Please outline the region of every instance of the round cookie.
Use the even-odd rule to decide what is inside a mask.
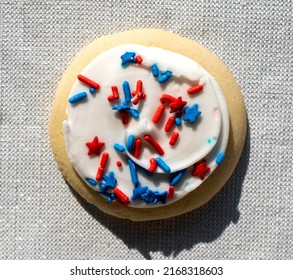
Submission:
[[[246,132],[246,113],[240,89],[226,66],[215,56],[211,52],[199,45],[191,41],[166,31],[150,29],[136,30],[103,37],[98,39],[86,47],[79,53],[65,73],[58,87],[54,107],[51,114],[49,129],[52,149],[58,164],[64,176],[71,186],[84,198],[89,202],[96,205],[100,209],[105,212],[112,215],[137,221],[161,219],[179,215],[199,207],[213,197],[220,189],[228,179],[232,173],[239,159],[244,143]],[[181,54],[192,59],[197,62],[213,76],[219,84],[226,99],[229,112],[230,122],[230,129],[228,145],[226,151],[226,158],[206,180],[196,189],[183,198],[170,204],[154,208],[139,208],[127,207],[114,203],[110,203],[99,195],[82,180],[75,171],[68,159],[64,139],[62,127],[63,121],[67,119],[66,110],[68,103],[69,93],[75,81],[77,76],[95,57],[109,49],[126,44],[137,44],[157,47]]]

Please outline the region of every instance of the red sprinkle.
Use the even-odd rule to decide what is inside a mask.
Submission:
[[[171,146],[175,145],[179,136],[179,133],[177,132],[173,132],[171,137],[169,143]]]
[[[116,187],[113,189],[113,193],[121,200],[122,204],[126,205],[125,206],[129,204],[130,202],[128,196],[124,194],[121,190]]]
[[[106,165],[108,160],[109,154],[106,152],[105,151],[102,155],[102,157],[100,163],[100,167],[104,168]]]
[[[138,64],[141,64],[143,60],[141,56],[140,55],[136,55],[138,56],[135,56],[135,59]]]
[[[101,179],[103,175],[104,169],[103,167],[99,167],[96,175],[96,180],[100,180]]]
[[[199,163],[194,164],[194,169],[192,173],[193,176],[197,176],[202,180],[203,180],[205,176],[205,172],[206,173],[210,171],[210,169],[207,165],[206,167],[206,160],[204,159],[198,162]]]
[[[203,87],[202,85],[196,85],[192,87],[187,90],[187,93],[190,94],[194,94],[199,92],[202,91]]]
[[[144,138],[144,139],[152,145],[160,155],[164,155],[164,151],[157,141],[149,135],[145,135]]]
[[[117,86],[113,86],[111,87],[112,91],[112,95],[109,95],[108,97],[108,101],[111,102],[114,100],[115,100],[119,99],[119,95]]]
[[[168,193],[167,197],[170,199],[173,199],[174,197],[174,186],[169,186]]]
[[[128,115],[126,111],[121,111],[119,112],[122,120],[122,122],[125,126],[126,125],[129,123],[129,119]]]
[[[120,162],[119,159],[116,163],[117,166],[120,167],[122,166],[121,160]]]
[[[82,75],[78,75],[77,77],[79,81],[80,81],[95,89],[99,89],[100,87],[101,86],[97,83],[89,79]]]
[[[132,96],[136,96],[135,97],[132,102],[135,105],[137,105],[140,100],[141,99],[145,99],[146,95],[143,93],[142,92],[142,88],[143,84],[141,80],[139,80],[137,81],[136,90],[132,92]]]
[[[154,172],[157,166],[157,162],[156,161],[154,158],[151,158],[150,161],[150,168],[149,166],[148,171],[153,172]]]
[[[172,102],[176,101],[176,98],[168,94],[162,94],[161,99],[160,97],[160,102],[163,104],[167,102]]]
[[[164,128],[166,132],[170,131],[175,121],[175,117],[169,117],[169,118],[166,123],[165,128]]]
[[[160,105],[157,109],[157,110],[152,120],[154,123],[158,123],[161,118],[164,111],[164,105]]]
[[[137,138],[134,143],[134,154],[133,154],[135,158],[139,158],[141,151],[141,146],[142,140],[139,138]]]

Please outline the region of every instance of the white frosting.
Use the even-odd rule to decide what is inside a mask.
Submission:
[[[123,45],[104,52],[87,65],[80,74],[98,83],[101,87],[93,94],[89,94],[89,86],[77,80],[71,89],[70,97],[80,92],[87,92],[87,97],[81,101],[73,104],[69,104],[67,109],[68,119],[63,124],[64,135],[69,159],[82,179],[90,178],[95,180],[102,153],[109,152],[109,158],[104,174],[113,171],[117,180],[117,188],[131,199],[134,186],[132,182],[127,161],[129,157],[141,168],[137,168],[138,180],[142,186],[148,186],[150,190],[163,192],[169,190],[169,182],[172,175],[165,172],[158,167],[153,175],[148,177],[142,168],[148,169],[150,165],[150,158],[161,157],[173,172],[188,168],[179,183],[175,185],[174,199],[166,199],[166,204],[171,203],[183,197],[201,184],[203,180],[196,176],[192,176],[193,164],[204,158],[210,170],[206,175],[204,181],[217,167],[216,159],[219,153],[224,153],[227,145],[229,130],[229,120],[226,102],[219,86],[212,76],[198,64],[194,61],[186,57],[163,49],[138,45]],[[168,118],[174,114],[169,113],[168,103],[158,124],[153,123],[152,119],[159,105],[162,94],[168,94],[176,98],[181,97],[187,104],[188,108],[198,103],[198,110],[202,113],[193,124],[183,120],[181,127],[174,124],[170,132],[165,132],[164,127]],[[146,95],[145,99],[140,101],[137,105],[130,103],[130,107],[139,110],[139,119],[131,117],[128,126],[122,125],[119,113],[111,108],[124,102],[124,95],[122,85],[124,81],[129,81],[131,92],[135,91],[137,80],[143,81],[143,91]],[[142,148],[140,158],[135,158],[131,152],[120,153],[113,148],[114,144],[126,145],[128,137],[130,134],[142,139]],[[105,145],[101,150],[100,156],[94,155],[88,156],[88,148],[85,143],[92,141],[96,135]],[[143,62],[139,64],[130,63],[125,66],[121,66],[121,55],[127,52],[134,52],[143,58]],[[174,75],[164,83],[159,83],[152,74],[151,67],[155,63],[163,74],[169,69]],[[164,151],[164,155],[158,155],[151,145],[144,140],[144,135],[150,135],[160,144]],[[138,207],[153,207],[162,206],[162,202],[154,203],[147,203],[142,199],[138,198],[130,202],[129,206]],[[120,98],[118,101],[109,102],[107,97],[112,94],[111,86],[117,86]],[[186,90],[197,84],[203,85],[203,89],[199,94],[189,95]],[[174,147],[168,144],[173,131],[179,132],[179,137]],[[89,185],[99,192],[102,180],[95,186]],[[116,165],[117,160],[122,161],[122,168]],[[110,187],[107,192],[112,192]]]

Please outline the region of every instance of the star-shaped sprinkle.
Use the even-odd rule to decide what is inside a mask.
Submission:
[[[183,118],[184,121],[188,121],[192,124],[194,123],[197,118],[202,114],[200,113],[202,112],[198,111],[198,104],[195,104],[191,107],[189,107],[187,106],[184,113]]]
[[[125,53],[120,57],[122,61],[121,64],[121,65],[125,65],[130,62],[135,63],[136,63],[135,57],[136,53],[134,52],[127,52]]]
[[[114,172],[110,171],[112,172],[109,172],[109,175],[103,175],[103,177],[102,177],[104,182],[100,185],[101,192],[102,191],[106,191],[108,187],[109,188],[113,188],[112,189],[116,186],[117,182],[116,178],[115,177]]]
[[[140,198],[142,194],[143,195],[146,192],[148,188],[147,186],[143,186],[143,187],[139,184],[138,183],[137,187],[134,188],[133,191],[132,195],[131,200],[135,200],[136,198]]]
[[[206,167],[206,160],[204,159],[200,161],[194,165],[194,169],[192,173],[193,176],[198,176],[202,181],[204,178],[206,173],[210,171],[210,169],[207,165]]]
[[[141,195],[141,198],[147,203],[156,203],[160,202],[164,204],[166,203],[167,191],[161,192],[157,191],[153,191],[149,189],[147,189],[146,192]]]
[[[180,111],[184,108],[187,103],[187,102],[182,100],[182,97],[178,97],[176,100],[172,101],[169,104],[170,109],[171,107],[170,113],[177,112],[175,111]]]
[[[92,142],[87,142],[86,145],[87,146],[89,150],[88,151],[88,155],[97,154],[95,155],[100,155],[100,152],[101,148],[106,144],[103,142],[99,142],[99,140],[97,136],[95,136]]]

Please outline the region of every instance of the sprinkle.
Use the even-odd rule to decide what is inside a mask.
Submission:
[[[96,92],[96,89],[92,87],[89,89],[89,91],[92,95],[93,94]]]
[[[164,107],[165,106],[161,105],[157,108],[157,110],[152,120],[154,123],[158,123],[161,118],[164,111]]]
[[[170,113],[174,113],[174,112],[183,110],[183,109],[187,103],[187,102],[182,100],[182,97],[178,97],[178,98],[171,102],[170,103],[169,105],[171,109],[170,112]]]
[[[225,154],[222,152],[220,153],[219,153],[216,159],[216,163],[219,164],[221,164],[224,158],[225,158]]]
[[[102,178],[104,170],[104,168],[100,167],[99,166],[96,176],[96,180],[100,180]]]
[[[117,160],[119,161],[116,161],[117,168],[118,167],[122,167],[122,165],[121,161]]]
[[[124,81],[123,84],[123,90],[126,104],[127,102],[128,104],[131,100],[131,93],[129,83],[126,81]]]
[[[118,144],[114,144],[114,148],[116,151],[123,152],[125,151],[125,149],[122,145]]]
[[[75,103],[80,101],[87,97],[87,93],[85,92],[81,92],[73,96],[68,99],[69,103]]]
[[[109,175],[104,175],[102,176],[103,182],[100,186],[100,187],[102,191],[106,191],[108,188],[112,188],[113,189],[117,184],[117,179],[116,179],[113,171],[111,171],[110,173],[109,171]]]
[[[155,191],[153,191],[149,189],[147,189],[141,196],[142,199],[147,203],[155,203],[155,204],[159,202],[159,201],[163,203],[164,204],[166,203],[167,191],[163,192]]]
[[[126,111],[119,111],[122,121],[123,125],[127,125],[129,123],[129,119],[128,115]]]
[[[151,67],[152,73],[154,77],[158,77],[159,75],[159,69],[157,65],[158,64],[153,64]]]
[[[163,104],[167,102],[171,102],[176,101],[176,98],[168,94],[162,94],[161,99],[160,97],[160,102]]]
[[[173,116],[169,117],[169,118],[166,123],[165,128],[164,128],[166,132],[169,132],[171,129],[175,121],[175,117],[171,117]]]
[[[133,154],[135,158],[139,158],[139,157],[141,153],[141,146],[142,140],[139,138],[137,138],[134,143],[134,152]]]
[[[177,184],[182,178],[185,173],[186,169],[182,169],[184,170],[177,171],[176,174],[175,172],[171,179],[169,183],[169,185],[173,186]]]
[[[112,202],[115,197],[116,197],[115,194],[111,193],[103,192],[97,192],[100,194],[106,197],[108,202]]]
[[[198,176],[202,181],[204,178],[206,173],[210,171],[210,168],[206,166],[206,160],[204,159],[200,161],[194,165],[194,169],[192,173],[193,176]]]
[[[182,121],[180,117],[176,117],[175,119],[175,123],[177,126],[181,126],[182,125]]]
[[[172,146],[174,146],[176,143],[179,136],[179,133],[177,132],[173,132],[169,141],[169,144]]]
[[[175,119],[175,123],[177,126],[181,126],[182,122],[181,118],[180,117],[176,117]]]
[[[120,56],[122,57],[120,57],[122,61],[121,64],[122,66],[128,64],[129,62],[136,63],[136,61],[134,57],[135,57],[136,53],[134,52],[126,52],[122,55]]]
[[[194,123],[197,118],[202,114],[200,113],[202,112],[198,111],[198,104],[195,104],[191,107],[186,106],[188,107],[186,107],[185,112],[183,116],[183,120],[185,121],[189,121],[192,125]]]
[[[192,94],[198,93],[198,92],[202,91],[203,87],[202,85],[196,85],[192,87],[187,90],[187,93],[191,95]]]
[[[128,137],[126,145],[126,149],[131,153],[133,151],[133,147],[135,138],[134,135],[130,134]]]
[[[78,75],[77,77],[79,81],[80,81],[95,89],[99,89],[100,87],[101,86],[97,83],[82,75]]]
[[[136,185],[138,183],[139,183],[137,175],[136,167],[134,162],[130,159],[128,159],[128,163],[130,171],[131,179],[133,184]]]
[[[136,55],[135,58],[136,62],[139,64],[141,64],[143,60],[141,56],[140,55]]]
[[[99,156],[100,154],[100,152],[101,148],[106,144],[103,142],[99,142],[99,140],[97,136],[95,136],[92,142],[87,142],[86,145],[87,146],[89,150],[88,151],[88,155],[90,155],[95,154]]]
[[[121,190],[116,187],[116,188],[113,189],[113,192],[117,197],[118,198],[120,199],[123,205],[127,206],[130,202],[128,196],[124,194]]]
[[[140,100],[141,99],[145,99],[146,97],[146,93],[145,95],[142,91],[142,87],[143,85],[141,80],[139,80],[137,81],[136,90],[132,92],[132,96],[136,96],[135,97],[132,102],[135,105],[137,105]]]
[[[163,158],[157,157],[156,160],[158,166],[161,167],[162,170],[168,173],[172,172],[171,171],[170,167],[165,163],[166,162],[161,159]]]
[[[150,167],[148,169],[149,172],[154,172],[157,166],[157,163],[155,159],[153,158],[151,158],[150,161]]]
[[[108,101],[111,102],[114,100],[115,100],[119,99],[119,95],[117,86],[111,86],[112,91],[112,95],[109,95],[108,97]]]
[[[130,106],[129,106],[123,102],[123,104],[122,105],[114,106],[113,105],[112,110],[115,110],[120,112],[121,111],[125,111],[130,110]]]
[[[95,186],[97,185],[97,182],[93,179],[89,178],[85,178],[85,179],[90,185]]]
[[[158,82],[160,83],[164,83],[165,82],[171,77],[172,77],[172,72],[168,70],[158,78]]]
[[[106,152],[105,151],[102,155],[100,163],[100,167],[104,168],[106,165],[108,160],[109,154]]]
[[[153,146],[158,153],[158,154],[163,155],[164,155],[164,151],[157,141],[149,135],[145,135],[144,138],[145,140]]]
[[[132,116],[137,119],[138,117],[139,119],[139,113],[136,109],[132,108],[129,110],[129,111]]]
[[[138,183],[138,186],[133,189],[133,194],[132,192],[131,200],[135,200],[137,198],[141,198],[141,195],[145,193],[147,191],[148,187],[147,186],[141,187]]]
[[[174,188],[175,190],[174,186],[169,186],[168,193],[167,197],[170,199],[173,199],[174,197]]]

